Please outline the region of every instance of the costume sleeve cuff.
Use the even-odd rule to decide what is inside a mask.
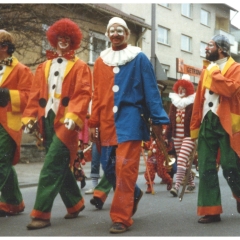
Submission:
[[[76,114],[72,113],[67,113],[65,116],[65,120],[67,118],[73,120],[74,121],[76,125],[80,127],[81,130],[84,124],[83,122]]]
[[[91,128],[98,128],[100,126],[98,121],[95,121],[90,118],[88,121],[88,127]]]
[[[194,139],[198,138],[199,132],[199,127],[198,129],[192,130],[190,131],[190,135],[192,139]]]

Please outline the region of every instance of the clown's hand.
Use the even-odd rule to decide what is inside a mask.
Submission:
[[[30,134],[34,132],[34,131],[38,129],[37,120],[31,119],[25,124],[26,123],[22,122],[22,128],[24,133],[26,134]]]
[[[64,121],[65,127],[69,130],[73,130],[75,127],[75,122],[71,119],[66,118]]]
[[[219,69],[218,65],[215,63],[211,62],[208,66],[207,69],[209,72],[212,68],[217,67],[217,69]]]

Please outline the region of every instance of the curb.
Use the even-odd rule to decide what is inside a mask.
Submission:
[[[38,182],[34,182],[36,183],[19,183],[19,187],[22,188],[34,187],[38,186]],[[139,171],[139,175],[145,174],[144,173],[143,171]],[[86,178],[87,181],[91,180],[91,178],[87,177]]]

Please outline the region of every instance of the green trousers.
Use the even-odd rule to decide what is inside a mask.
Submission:
[[[17,175],[15,169],[12,165],[13,160],[16,148],[16,144],[14,141],[2,126],[0,124],[0,190],[1,194],[0,199],[0,210],[13,214],[16,214],[23,211],[25,207],[24,204],[21,192],[20,192],[18,180]]]
[[[94,190],[94,192],[93,196],[96,197],[100,198],[103,203],[104,203],[109,193],[113,186],[112,185],[107,179],[104,174],[103,175],[100,181],[97,185]]]
[[[55,197],[59,193],[67,209],[68,213],[73,213],[80,210],[84,204],[84,199],[83,199],[79,188],[72,172],[69,166],[70,158],[70,153],[68,149],[59,139],[56,135],[53,128],[53,123],[55,115],[50,109],[48,116],[44,121],[44,126],[46,134],[46,154],[43,166],[40,174],[36,198],[34,208],[31,213],[32,218],[50,219],[51,215],[51,211]]]
[[[198,153],[199,175],[198,209],[198,215],[211,215],[218,214],[222,213],[221,198],[219,182],[218,177],[218,172],[216,167],[216,163],[217,153],[220,148],[220,163],[223,170],[223,175],[227,182],[231,190],[234,197],[239,198],[240,196],[240,170],[239,159],[237,155],[233,150],[230,145],[229,136],[223,128],[217,115],[209,111],[204,118],[200,128],[199,136],[198,141]]]

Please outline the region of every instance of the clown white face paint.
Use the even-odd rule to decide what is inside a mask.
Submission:
[[[108,31],[108,37],[109,37],[113,47],[118,47],[126,43],[127,41],[128,34],[126,30],[125,30],[123,26],[122,26],[117,23],[116,23],[111,26],[110,27]]]
[[[184,97],[186,96],[186,89],[184,87],[180,86],[179,85],[178,92],[179,97],[183,98]]]
[[[57,50],[63,53],[68,52],[70,49],[70,44],[71,40],[70,38],[66,36],[67,37],[60,37],[62,36],[58,37],[58,41]]]
[[[123,36],[124,34],[124,28],[120,26],[116,27],[116,28],[112,26],[113,27],[110,27],[109,31],[109,35],[110,37],[114,35],[115,31],[118,35]]]

